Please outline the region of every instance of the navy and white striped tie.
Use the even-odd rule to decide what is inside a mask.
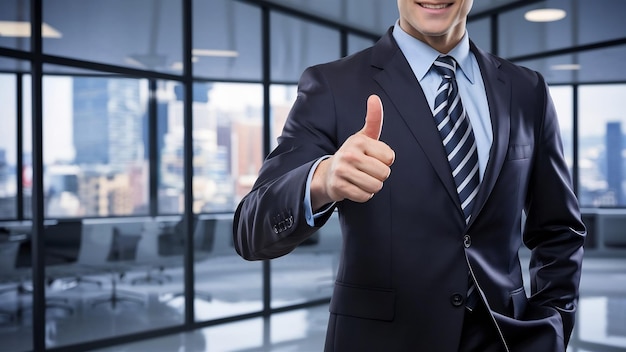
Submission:
[[[442,140],[457,188],[462,211],[467,224],[470,220],[475,198],[478,191],[480,181],[479,177],[478,154],[475,140],[468,116],[461,102],[455,77],[456,67],[456,61],[450,56],[439,56],[433,64],[434,69],[444,77],[438,89],[435,102],[434,118],[441,136]]]
[[[456,68],[456,61],[450,56],[439,56],[433,64],[434,69],[444,78],[438,89],[435,104],[434,116],[447,156],[457,188],[462,211],[463,211],[466,223],[470,221],[475,198],[480,184],[477,148],[475,139],[467,113],[462,105],[455,76]],[[469,272],[469,286],[466,301],[466,306],[470,311],[477,306],[478,296],[474,282]]]

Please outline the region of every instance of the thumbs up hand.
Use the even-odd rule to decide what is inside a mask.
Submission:
[[[388,145],[379,140],[383,125],[383,107],[380,98],[376,95],[371,95],[367,101],[367,111],[363,128],[348,138],[334,155],[320,163],[314,173],[311,183],[311,198],[313,210],[317,210],[326,204],[347,199],[357,202],[366,202],[382,189],[383,183],[390,175],[391,171],[390,167],[395,159],[395,153]]]

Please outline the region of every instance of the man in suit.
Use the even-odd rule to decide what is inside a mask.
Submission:
[[[585,232],[563,154],[555,110],[542,75],[481,51],[469,40],[465,20],[472,6],[472,0],[429,0],[425,2],[398,0],[400,19],[373,47],[338,61],[307,68],[300,79],[298,95],[275,149],[268,157],[251,192],[241,202],[234,216],[234,242],[239,255],[248,260],[274,258],[287,254],[317,230],[338,209],[343,238],[341,259],[331,303],[325,351],[564,351],[574,324]],[[435,101],[443,76],[432,65],[442,55],[452,59],[457,91],[470,123],[478,161],[473,174],[480,176],[478,189],[462,205],[447,153],[434,118],[440,113]],[[518,251],[523,242],[530,250],[530,297],[525,294]],[[468,215],[463,214],[467,203],[473,204]]]

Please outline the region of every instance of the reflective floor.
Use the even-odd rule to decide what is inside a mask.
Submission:
[[[328,319],[328,306],[322,306],[276,314],[269,319],[257,318],[203,329],[183,334],[177,334],[99,350],[99,352],[194,351],[246,351],[309,352],[322,351],[326,326]],[[581,297],[577,323],[568,352],[601,352],[626,351],[626,257],[616,259],[598,258],[586,258],[581,284]]]

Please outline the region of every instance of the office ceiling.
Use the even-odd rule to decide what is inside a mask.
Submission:
[[[309,0],[267,0],[267,2],[281,5],[286,7],[308,12],[321,17],[331,19],[340,23],[344,23],[357,28],[376,33],[384,33],[389,26],[398,18],[397,4],[397,0],[317,0],[313,1]],[[532,1],[516,0],[474,0],[474,3],[471,14],[477,14],[503,6],[515,3],[529,3]]]
[[[295,81],[304,66],[339,57],[338,34],[314,22],[307,24],[293,20],[288,12],[307,12],[311,17],[348,26],[375,35],[383,34],[398,18],[397,0],[193,0],[193,21],[194,75],[211,79],[259,81],[262,75],[261,16],[260,4],[271,5],[276,11],[271,11],[272,59],[283,55],[284,63],[275,65],[272,72],[285,71],[275,77],[280,81]],[[550,83],[626,82],[626,69],[623,64],[626,53],[626,21],[622,18],[626,11],[625,0],[474,0],[469,27],[470,35],[479,46],[542,72]],[[44,43],[44,53],[59,57],[127,67],[152,70],[179,75],[182,71],[182,0],[43,0]],[[28,0],[1,0],[0,5],[0,71],[29,71],[28,61],[2,56],[2,48],[27,52],[30,48],[30,39],[27,32],[30,10]],[[555,22],[539,23],[527,21],[524,17],[527,11],[542,8],[557,8],[565,11],[566,17]],[[507,10],[498,17],[497,42],[493,43],[489,16],[480,15],[503,9]],[[45,65],[46,72],[83,72],[82,69]],[[18,33],[8,33],[2,22],[25,22],[25,28],[12,30]],[[367,39],[359,45],[370,45]],[[551,57],[541,57],[547,51]]]
[[[475,0],[470,16],[469,33],[477,44],[506,58],[514,59],[518,63],[540,71],[551,84],[587,83],[598,82],[626,82],[626,66],[622,63],[626,57],[626,22],[623,17],[626,12],[626,0],[555,0],[541,1],[519,0]],[[304,10],[310,13],[371,32],[382,33],[398,18],[397,1],[391,0],[267,0],[286,7]],[[560,9],[565,11],[566,17],[555,22],[537,23],[530,22],[523,17],[528,10],[545,8]],[[498,32],[499,42],[491,43],[491,29],[488,15],[501,10],[507,10],[499,17]],[[556,55],[547,58],[539,56],[547,51]],[[573,52],[567,49],[579,47],[580,52]]]

